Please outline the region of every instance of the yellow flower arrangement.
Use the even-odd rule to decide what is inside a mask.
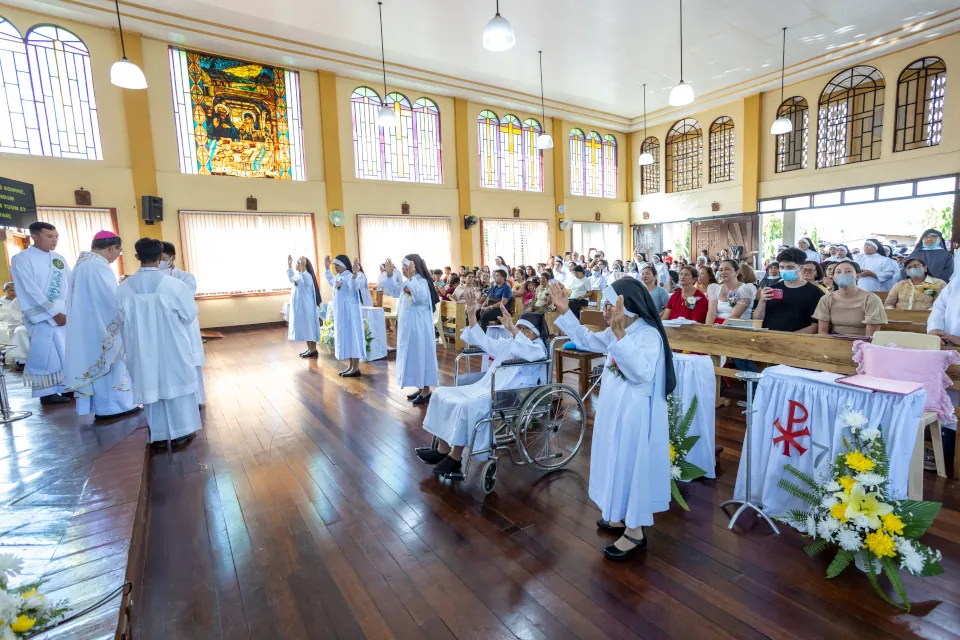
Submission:
[[[670,443],[669,448],[670,446],[669,453],[669,458],[671,462],[674,462],[676,457],[676,449],[673,443]]]
[[[904,531],[904,524],[900,516],[891,513],[881,516],[881,519],[884,531],[898,535],[903,535]]]
[[[871,471],[876,467],[875,462],[861,453],[859,450],[855,450],[845,455],[845,461],[848,467],[856,471],[863,473]]]
[[[831,508],[831,516],[842,522],[840,523],[846,522],[847,519],[846,514],[847,505],[841,501],[840,503],[834,504]]]
[[[853,487],[856,482],[850,475],[845,475],[837,478],[837,482],[843,487],[845,493],[849,495]]]
[[[11,630],[16,633],[23,633],[29,631],[36,623],[36,618],[29,618],[24,615],[20,615],[17,619],[10,624]]]
[[[876,531],[866,535],[864,547],[878,557],[894,557],[897,555],[896,546],[893,538],[882,531]]]
[[[846,515],[848,519],[861,515],[866,517],[871,530],[875,530],[881,527],[881,517],[890,514],[894,511],[894,507],[890,504],[879,500],[880,494],[876,492],[867,492],[863,485],[857,481],[851,491],[846,511]]]

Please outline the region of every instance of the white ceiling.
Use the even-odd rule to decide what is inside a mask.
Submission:
[[[631,128],[642,113],[642,83],[648,83],[647,107],[650,113],[667,106],[668,91],[679,79],[679,0],[500,0],[500,11],[514,26],[518,44],[508,52],[494,53],[482,49],[482,29],[495,11],[495,0],[384,0],[384,30],[389,82],[448,95],[456,95],[533,111],[539,91],[537,50],[544,50],[544,83],[549,111],[571,118],[569,104],[586,109],[580,120],[600,119],[612,128]],[[767,84],[749,90],[771,89],[779,83],[781,28],[787,26],[787,65],[819,57],[807,66],[807,77],[849,64],[850,59],[830,62],[829,57],[868,57],[960,30],[960,0],[685,0],[684,5],[684,76],[700,96],[761,77]],[[132,0],[119,3],[127,28],[187,45],[305,68],[327,69],[375,81],[380,51],[377,5],[374,0]],[[111,0],[5,0],[11,4],[108,26],[116,23]]]

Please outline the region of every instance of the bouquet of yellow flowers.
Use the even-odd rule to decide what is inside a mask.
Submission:
[[[37,592],[43,581],[37,581],[14,587],[9,586],[9,579],[18,575],[22,572],[22,562],[13,555],[0,554],[0,638],[25,638],[33,636],[50,623],[62,617],[68,610],[66,601],[50,602]]]
[[[688,433],[698,406],[698,398],[694,396],[688,409],[684,412],[679,398],[672,395],[668,398],[669,445],[671,468],[671,492],[674,499],[682,509],[689,511],[689,507],[680,493],[676,480],[690,481],[705,475],[705,471],[685,460],[689,452],[701,436],[689,436]]]
[[[850,439],[844,436],[845,451],[838,455],[820,482],[789,465],[784,468],[800,482],[780,479],[779,487],[810,505],[809,510],[792,510],[783,520],[814,540],[804,549],[812,558],[832,545],[839,547],[825,574],[829,578],[836,577],[853,562],[865,573],[875,590],[883,600],[907,612],[912,607],[900,576],[901,569],[914,576],[927,577],[942,573],[941,554],[916,541],[932,524],[941,507],[939,502],[888,499],[889,467],[881,427],[872,428],[864,414],[848,410],[841,416],[850,432]],[[881,571],[890,581],[900,601],[894,603],[880,587],[878,580]]]

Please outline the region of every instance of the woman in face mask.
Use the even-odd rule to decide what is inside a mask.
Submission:
[[[955,267],[954,257],[946,249],[943,235],[935,229],[927,229],[923,233],[915,248],[908,258],[921,258],[925,264],[928,274],[947,283],[951,280]]]
[[[905,263],[906,279],[899,282],[892,288],[885,301],[885,307],[889,309],[912,310],[929,310],[942,289],[946,286],[946,282],[928,275],[927,264],[919,257],[911,257]]]
[[[857,279],[860,274],[860,267],[853,260],[844,260],[837,263],[834,272],[834,281],[838,289],[825,295],[821,298],[813,317],[818,320],[818,334],[835,334],[857,336],[871,336],[883,325],[887,323],[887,318],[880,298],[875,294],[857,287]]]

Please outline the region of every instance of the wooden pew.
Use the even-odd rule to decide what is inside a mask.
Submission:
[[[440,311],[442,319],[442,326],[444,330],[449,329],[453,329],[455,342],[455,346],[458,351],[463,349],[466,345],[461,338],[461,333],[466,325],[466,315],[465,304],[461,302],[445,301],[441,301],[441,307]]]
[[[585,396],[590,386],[594,360],[605,359],[605,354],[596,352],[581,351],[574,349],[565,349],[560,344],[553,354],[555,378],[558,383],[562,383],[565,373],[577,373],[579,393],[581,397]],[[602,313],[595,311],[591,312],[584,309],[580,317],[581,323],[595,330],[600,330],[606,326]],[[571,369],[563,369],[563,363],[566,358],[576,361],[576,366]],[[599,324],[596,318],[599,314]],[[559,314],[554,313],[554,318]]]

